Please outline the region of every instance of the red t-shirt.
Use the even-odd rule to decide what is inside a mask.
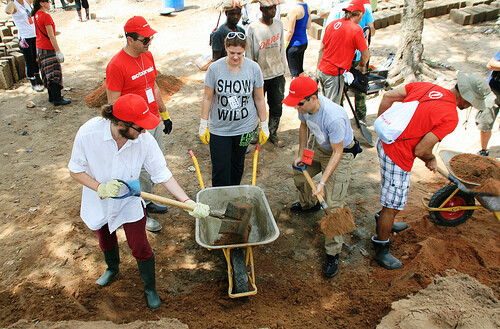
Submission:
[[[157,73],[153,57],[151,52],[143,53],[137,58],[131,57],[123,49],[113,57],[108,64],[106,70],[106,88],[113,91],[121,92],[121,95],[134,93],[144,98],[148,104],[151,112],[159,117],[158,105],[155,90],[155,80]],[[146,92],[149,88],[153,94],[154,98],[153,102],[149,102]]]
[[[326,27],[322,43],[323,42],[324,51],[318,68],[324,73],[328,75],[335,76],[339,75],[339,69],[348,70],[351,68],[351,64],[355,54],[356,48],[360,51],[366,50],[368,46],[363,34],[362,28],[351,20],[341,18],[333,21]]]
[[[407,95],[403,102],[415,101],[419,101],[416,111],[406,128],[394,143],[390,144],[382,143],[385,152],[391,160],[404,170],[410,172],[412,168],[415,158],[414,151],[416,146],[425,134],[431,132],[441,140],[447,135],[454,131],[459,121],[456,106],[456,101],[453,93],[449,90],[434,84],[425,82],[416,82],[405,85]]]
[[[35,20],[36,40],[36,46],[38,49],[55,50],[49,38],[47,33],[46,26],[52,26],[53,31],[55,34],[55,24],[51,16],[45,12],[38,10],[34,16]]]

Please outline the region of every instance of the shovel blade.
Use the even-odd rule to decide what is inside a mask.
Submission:
[[[368,129],[365,123],[361,122],[359,122],[359,127],[362,135],[366,142],[372,146],[374,146],[373,137],[371,133]]]
[[[246,203],[236,202],[229,202],[226,209],[219,232],[220,234],[229,233],[237,234],[241,235],[245,235],[250,224],[251,217],[255,206]]]

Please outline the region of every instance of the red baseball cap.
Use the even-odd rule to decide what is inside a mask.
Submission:
[[[147,104],[145,100],[140,96],[136,94],[127,94],[119,97],[113,104],[113,115],[120,120],[128,122],[132,122],[137,125],[143,128],[148,129],[152,129],[156,127],[160,122],[160,118],[151,113]]]
[[[351,12],[356,11],[361,11],[364,15],[365,11],[365,8],[363,2],[364,1],[357,0],[353,0],[347,7],[342,9],[343,11],[347,11]]]
[[[124,28],[125,33],[137,33],[142,36],[148,38],[154,35],[154,34],[158,32],[156,31],[150,27],[149,23],[146,21],[144,17],[140,16],[134,16],[128,20],[125,25]]]
[[[309,77],[305,76],[300,76],[291,81],[289,90],[289,94],[283,101],[284,104],[290,107],[294,107],[301,101],[306,97],[311,95],[315,93],[318,89],[318,85],[316,81]]]

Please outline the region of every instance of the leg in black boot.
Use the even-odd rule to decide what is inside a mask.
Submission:
[[[71,100],[67,99],[63,99],[61,94],[62,86],[54,82],[51,82],[49,86],[49,102],[50,100],[50,96],[52,96],[52,101],[55,106],[71,104]]]
[[[375,255],[374,260],[380,265],[389,270],[399,269],[403,264],[389,252],[391,244],[389,240],[383,241],[376,240],[374,236],[371,238],[375,251]]]
[[[119,265],[120,261],[119,254],[119,248],[117,244],[112,250],[108,251],[104,251],[104,259],[108,267],[107,268],[104,273],[96,282],[98,285],[105,286],[109,285],[114,277],[115,277],[119,270]]]
[[[143,262],[137,261],[138,266],[140,274],[144,281],[144,289],[147,300],[148,307],[152,309],[160,308],[161,304],[161,301],[158,295],[156,290],[155,279],[155,254],[147,261]]]

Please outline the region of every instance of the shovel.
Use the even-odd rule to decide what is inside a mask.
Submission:
[[[323,210],[325,211],[326,215],[318,222],[322,231],[327,238],[331,238],[348,233],[356,229],[356,227],[349,207],[345,207],[341,209],[337,209],[332,213],[322,196],[318,193],[317,197]],[[296,166],[292,163],[292,167],[296,170],[302,172],[313,191],[316,190],[316,186],[310,175],[306,170],[307,166],[305,163],[301,162],[302,166]]]
[[[249,226],[251,226],[250,222],[253,211],[253,205],[239,202],[232,202],[230,201],[222,218],[228,217],[232,217],[232,219],[225,219],[221,224],[219,231],[220,234],[233,234],[242,235],[244,239],[247,239],[250,230]],[[188,152],[193,161],[201,189],[205,189],[198,161],[193,151],[189,150]],[[211,216],[220,218],[220,216]]]
[[[373,138],[371,133],[368,129],[365,123],[361,122],[358,118],[356,114],[353,106],[349,97],[347,93],[347,86],[345,86],[344,89],[344,95],[348,102],[356,122],[358,127],[360,130],[363,137],[367,142],[369,145],[374,146]]]
[[[210,211],[209,216],[217,218],[221,220],[221,230],[224,230],[229,233],[239,234],[244,235],[249,224],[253,209],[253,205],[242,204],[234,202],[230,202],[228,205],[224,214]],[[124,184],[129,190],[126,194],[113,198],[116,199],[121,199],[132,196],[136,196],[144,198],[164,204],[184,209],[184,210],[193,211],[196,206],[191,206],[179,201],[140,191],[135,189],[125,181],[118,179],[116,180]]]

